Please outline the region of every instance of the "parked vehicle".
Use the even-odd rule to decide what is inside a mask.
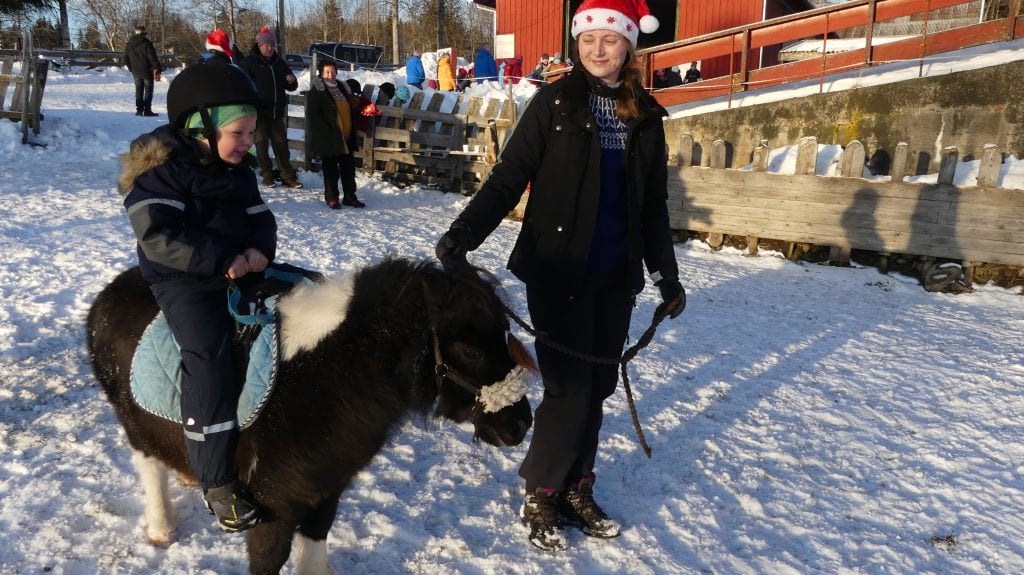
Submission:
[[[383,53],[383,47],[374,45],[347,43],[316,43],[309,46],[308,53],[310,57],[315,53],[320,57],[329,57],[342,64],[352,64],[366,68],[375,68],[380,64]]]
[[[312,60],[311,56],[304,54],[286,54],[284,58],[289,67],[295,70],[306,70],[310,65]]]

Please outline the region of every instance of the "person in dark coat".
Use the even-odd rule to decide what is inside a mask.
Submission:
[[[274,216],[260,195],[249,152],[256,123],[256,92],[249,78],[236,66],[212,63],[192,66],[179,73],[170,86],[167,99],[170,123],[137,138],[123,159],[119,187],[137,243],[137,253],[143,278],[147,281],[182,353],[181,411],[189,463],[221,528],[231,532],[249,529],[260,521],[257,504],[242,484],[234,461],[239,432],[236,412],[240,385],[231,351],[235,325],[225,300],[229,281],[263,271],[276,255],[277,225]]]
[[[594,501],[595,468],[604,402],[617,386],[617,366],[591,363],[547,345],[545,339],[589,356],[620,358],[636,296],[644,286],[644,266],[663,298],[658,311],[676,317],[686,305],[669,228],[664,110],[643,88],[635,53],[639,21],[649,34],[651,16],[637,14],[637,3],[585,0],[576,13],[570,33],[576,40],[576,66],[561,80],[541,88],[528,105],[486,181],[436,245],[436,255],[447,269],[463,268],[467,252],[477,248],[517,204],[527,185],[531,186],[521,230],[508,261],[508,269],[526,284],[527,303],[534,327],[546,339],[537,338],[536,349],[545,395],[536,410],[532,440],[519,472],[527,489],[520,516],[534,545],[551,552],[568,549],[563,527],[578,526],[587,536],[618,537],[621,527]]]
[[[488,44],[482,44],[478,51],[474,62],[473,75],[477,84],[481,84],[485,81],[498,81],[498,70],[497,65],[490,51]]]
[[[268,151],[272,147],[283,184],[290,188],[301,188],[302,184],[296,179],[296,169],[291,165],[287,137],[287,112],[288,100],[285,91],[296,91],[298,83],[290,68],[276,51],[276,36],[265,26],[256,37],[256,46],[244,61],[241,67],[255,83],[260,102],[258,108],[259,113],[255,139],[257,156],[263,186],[274,187],[273,163]]]
[[[682,83],[685,84],[696,82],[701,80],[702,78],[697,62],[692,62],[690,67],[685,74],[682,79]]]
[[[306,127],[311,156],[321,159],[325,191],[325,201],[330,209],[339,209],[343,205],[361,208],[366,206],[356,197],[355,162],[353,154],[356,148],[356,125],[362,105],[347,83],[338,81],[336,66],[333,60],[325,58],[318,61],[318,76],[311,79],[310,89],[306,96]],[[340,178],[343,196],[339,199],[338,183]]]
[[[132,36],[127,43],[124,55],[124,62],[133,75],[135,86],[135,94],[136,116],[143,116],[154,117],[159,115],[152,111],[152,105],[154,81],[163,70],[152,42],[147,38],[145,26],[137,25]]]

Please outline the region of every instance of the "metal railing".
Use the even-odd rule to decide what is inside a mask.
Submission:
[[[723,58],[728,59],[728,73],[696,82],[652,91],[660,103],[667,106],[721,96],[730,96],[748,90],[815,78],[823,85],[825,76],[892,61],[920,60],[922,69],[927,56],[972,46],[1024,37],[1024,19],[1020,14],[1023,0],[1007,0],[1008,16],[950,29],[932,31],[928,30],[928,17],[935,10],[971,3],[977,0],[853,0],[843,4],[803,12],[637,51],[645,74],[645,85],[652,86],[655,71],[675,66],[687,67],[692,62]],[[822,40],[822,49],[819,57],[764,67],[758,67],[758,54],[762,50],[809,38]],[[903,17],[924,18],[922,34],[883,44],[872,42],[875,24]],[[864,47],[831,54],[827,52],[827,44],[838,32],[858,27],[864,27]]]

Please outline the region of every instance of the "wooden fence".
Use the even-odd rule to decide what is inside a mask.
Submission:
[[[895,253],[960,260],[969,271],[977,262],[1024,266],[1024,191],[997,188],[1002,156],[994,145],[984,147],[977,187],[959,187],[952,184],[959,155],[955,147],[945,149],[936,185],[904,182],[907,171],[908,146],[900,143],[893,156],[890,182],[862,179],[865,153],[861,142],[853,141],[845,148],[840,164],[841,177],[814,176],[818,146],[815,138],[805,138],[799,143],[796,174],[766,173],[768,148],[762,145],[754,154],[753,171],[724,169],[727,144],[719,139],[712,145],[710,168],[692,166],[693,139],[686,133],[681,138],[678,165],[669,169],[670,222],[673,229],[708,233],[708,242],[717,248],[725,235],[745,236],[750,253],[756,254],[758,238],[830,246],[830,261],[848,263],[851,249],[871,250],[884,256]]]
[[[359,148],[355,155],[362,170],[370,173],[379,172],[383,178],[401,185],[416,183],[435,187],[451,192],[474,193],[486,178],[495,162],[501,145],[515,118],[514,100],[486,99],[459,95],[451,112],[442,112],[447,93],[435,92],[415,92],[409,102],[390,101],[374,84],[363,87],[363,96],[377,104],[382,113],[363,131],[358,132]],[[290,131],[289,148],[301,154],[299,162],[307,171],[319,171],[319,164],[309,154],[305,133],[305,117],[291,116],[287,119]],[[290,96],[289,104],[304,109],[305,95]],[[302,131],[301,137],[294,137],[294,131]]]
[[[0,61],[0,117],[22,122],[23,128],[23,139],[27,138],[27,131],[30,127],[35,135],[39,133],[42,118],[41,106],[48,70],[49,60],[33,60],[22,67],[21,74],[17,75],[13,74],[14,57],[8,57]],[[8,92],[11,96],[8,104]],[[9,89],[13,83],[13,90]]]
[[[52,67],[59,70],[66,66],[84,67],[88,69],[111,66],[123,66],[124,51],[76,50],[44,49],[30,49],[32,59],[41,59],[50,60]],[[157,53],[158,58],[165,68],[175,68],[180,64],[176,56],[170,53]],[[0,49],[0,58],[12,57],[20,60],[24,55],[24,51],[20,49]]]

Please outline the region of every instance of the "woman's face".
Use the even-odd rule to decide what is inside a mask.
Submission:
[[[619,81],[622,69],[631,45],[627,39],[617,32],[609,30],[592,30],[584,32],[578,37],[577,46],[581,63],[590,74],[608,84],[613,84]]]
[[[321,78],[325,80],[336,80],[337,76],[337,71],[335,66],[331,65],[323,65],[321,73]]]
[[[256,126],[256,116],[244,116],[216,130],[217,152],[222,161],[234,165],[240,164],[253,144],[253,136]]]

